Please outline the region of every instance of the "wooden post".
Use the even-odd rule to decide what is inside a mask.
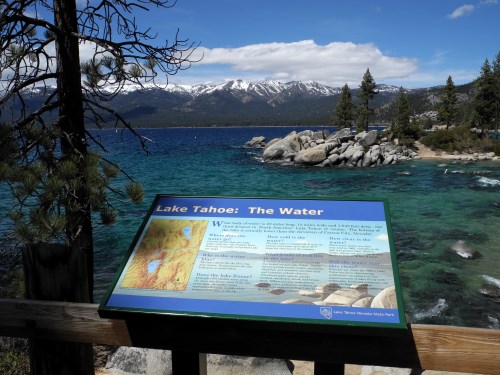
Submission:
[[[345,370],[345,365],[343,364],[330,363],[320,362],[316,361],[315,363],[314,361],[314,375],[343,375]]]
[[[205,353],[189,352],[176,350],[172,350],[172,371],[173,375],[207,375],[207,366],[206,355]]]
[[[89,302],[86,260],[84,252],[74,251],[71,247],[59,244],[52,244],[40,243],[27,245],[23,249],[23,262],[25,282],[25,290],[26,298],[31,299],[72,302]],[[67,343],[36,339],[30,339],[30,356],[31,374],[38,375],[94,375],[93,349],[91,344]]]

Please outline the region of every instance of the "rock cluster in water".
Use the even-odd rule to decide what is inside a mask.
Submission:
[[[349,128],[345,128],[331,135],[327,130],[314,131],[310,130],[305,130],[298,133],[294,131],[282,138],[276,138],[266,143],[263,136],[255,137],[245,143],[243,147],[258,148],[263,148],[262,158],[266,162],[310,166],[366,167],[393,164],[403,160],[409,160],[418,158],[417,153],[409,148],[400,145],[385,138],[380,138],[379,132],[375,130],[361,132],[354,135]]]

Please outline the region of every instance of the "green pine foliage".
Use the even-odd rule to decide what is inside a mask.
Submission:
[[[410,146],[421,136],[422,132],[418,125],[411,123],[412,110],[405,91],[402,86],[399,90],[398,97],[395,104],[396,108],[396,116],[391,128],[393,135],[398,139],[400,144]]]
[[[438,110],[439,118],[440,121],[446,124],[446,127],[449,128],[454,122],[457,117],[458,110],[457,109],[458,98],[457,98],[455,86],[451,76],[448,76],[444,90],[444,93],[440,96],[441,104]]]
[[[474,110],[474,115],[472,125],[484,132],[494,128],[493,126],[497,109],[497,94],[496,81],[489,62],[487,58],[481,69],[481,73],[476,82],[477,88],[477,93],[473,100]]]
[[[332,119],[333,124],[339,129],[351,126],[353,121],[353,114],[354,106],[352,101],[352,97],[348,84],[344,84],[341,95],[337,103],[334,115]]]
[[[498,52],[493,62],[492,67],[494,79],[495,91],[495,133],[498,137],[499,133],[500,119],[500,52]]]
[[[112,180],[118,177],[120,170],[118,166],[109,162],[98,153],[88,152],[84,159],[76,155],[61,157],[60,146],[60,136],[56,127],[45,128],[33,122],[21,133],[15,133],[11,125],[0,124],[0,181],[5,182],[12,193],[15,203],[8,213],[9,218],[14,222],[14,232],[17,238],[25,242],[45,242],[66,241],[65,230],[67,222],[66,207],[70,206],[75,211],[83,210],[85,207],[76,207],[76,202],[71,199],[85,184],[89,193],[88,199],[92,212],[101,212],[101,223],[112,224],[116,215],[115,205],[128,202],[135,203],[142,201],[144,193],[141,185],[135,182],[130,183],[123,191],[111,188]]]
[[[360,86],[360,91],[358,95],[360,103],[358,107],[357,132],[368,130],[369,119],[373,111],[369,106],[369,103],[374,97],[377,93],[375,90],[376,84],[368,68],[363,76],[363,79]]]

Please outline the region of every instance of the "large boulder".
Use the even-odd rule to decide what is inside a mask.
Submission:
[[[263,158],[265,161],[274,160],[278,160],[284,156],[292,153],[296,153],[300,150],[301,146],[300,140],[297,134],[295,132],[288,135],[284,138],[277,141],[271,144],[264,148],[263,153]]]
[[[369,167],[372,163],[372,150],[370,149],[369,151],[364,154],[362,162],[362,167]]]
[[[378,133],[375,129],[371,131],[367,131],[369,132],[364,131],[356,135],[355,139],[356,139],[361,146],[365,147],[369,147],[373,145],[374,145],[377,140]]]
[[[355,151],[350,158],[349,161],[352,164],[357,164],[359,160],[363,157],[364,153],[365,152],[361,149],[356,149]]]
[[[342,142],[345,142],[354,138],[354,136],[353,136],[350,128],[344,128],[331,135],[326,139],[327,142],[334,139],[338,139]]]
[[[322,162],[327,158],[327,154],[325,151],[324,147],[316,146],[316,147],[303,150],[297,153],[294,160],[295,164],[310,165],[314,165],[318,164]]]
[[[326,140],[325,143],[331,145],[335,145],[333,146],[337,147],[342,145],[342,142],[338,139],[328,139],[330,140]]]
[[[340,157],[338,154],[335,153],[327,157],[328,163],[330,165],[336,165],[340,163],[341,162]]]
[[[325,140],[329,135],[329,131],[325,129],[324,130],[320,130],[313,133],[311,137],[314,140]]]
[[[265,146],[265,137],[263,136],[256,136],[251,139],[244,144],[244,147],[251,148],[260,148]]]
[[[340,154],[340,158],[346,160],[350,160],[357,152],[363,149],[355,146],[349,146],[345,151]],[[359,153],[358,154],[359,156]],[[359,157],[358,158],[359,160]]]
[[[394,160],[394,156],[392,155],[388,155],[384,160],[382,164],[385,165],[391,164],[393,161]]]
[[[379,158],[381,153],[380,146],[378,145],[374,145],[370,148],[371,154],[371,163],[373,164],[377,163],[377,161]]]
[[[164,350],[156,350],[132,347],[119,347],[114,354],[109,357],[106,366],[109,371],[127,375],[144,374],[155,374],[168,375],[172,373],[171,360],[171,352]]]
[[[169,375],[173,374],[171,355],[171,351],[130,347],[119,347],[117,351],[109,357],[106,366],[107,373],[126,375],[138,375],[142,374]],[[255,357],[232,356],[215,354],[207,354],[207,372],[210,374],[235,374],[244,375],[259,374],[290,375],[291,373],[289,366],[286,360]]]

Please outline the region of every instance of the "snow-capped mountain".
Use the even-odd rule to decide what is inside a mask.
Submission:
[[[111,106],[126,119],[136,126],[174,126],[223,125],[227,126],[240,125],[321,124],[328,123],[342,89],[311,81],[293,81],[285,83],[271,80],[258,82],[253,82],[242,80],[234,80],[216,84],[184,85],[169,84],[165,85],[125,85],[113,99],[107,106]],[[378,107],[388,102],[397,94],[398,88],[393,86],[380,85],[373,106]],[[50,90],[32,91],[30,97],[25,100],[33,101],[33,106]],[[357,100],[358,87],[351,88],[353,100]],[[106,89],[111,93],[116,93],[117,87],[110,86]]]
[[[259,97],[265,99],[270,100],[278,96],[283,96],[285,97],[299,94],[309,96],[330,96],[335,95],[341,92],[341,88],[331,87],[312,81],[293,81],[285,83],[277,81],[270,80],[259,82],[251,82],[243,80],[232,80],[223,83],[217,84],[183,85],[171,84],[165,86],[148,84],[142,87],[138,85],[134,84],[125,85],[122,90],[123,94],[154,89],[159,89],[171,93],[188,95],[194,98],[204,95],[208,95],[216,93],[231,93],[236,96],[249,95],[255,98]],[[114,87],[110,86],[109,91],[113,91]]]

